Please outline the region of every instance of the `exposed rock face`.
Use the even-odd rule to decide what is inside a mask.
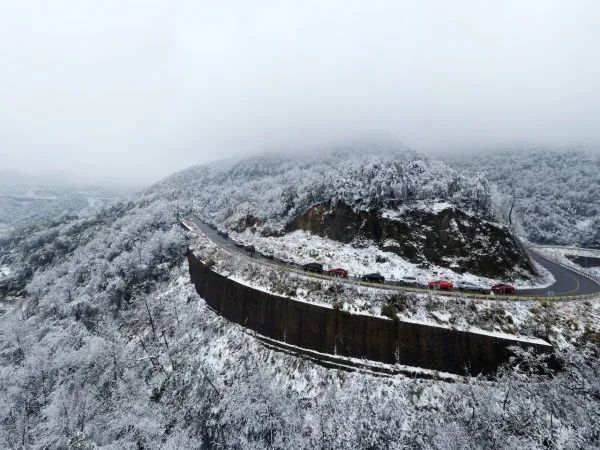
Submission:
[[[426,265],[430,263],[450,268],[457,272],[469,272],[477,275],[508,280],[516,278],[532,278],[535,274],[535,269],[524,249],[507,228],[480,219],[449,205],[438,210],[420,207],[408,208],[397,214],[386,214],[379,210],[365,211],[356,211],[344,203],[315,205],[287,224],[286,231],[304,230],[320,236],[347,243],[371,240],[378,244],[383,250],[393,252],[412,262]]]

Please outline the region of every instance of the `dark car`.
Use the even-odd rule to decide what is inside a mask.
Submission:
[[[379,283],[383,284],[385,280],[385,277],[378,273],[370,273],[372,274],[367,274],[362,276],[361,279],[363,281],[373,283]]]
[[[303,265],[302,268],[304,271],[309,272],[318,273],[322,273],[323,269],[323,268],[322,264],[312,262],[314,263],[308,263]]]
[[[336,277],[347,278],[348,276],[348,271],[344,269],[340,268],[334,268],[336,269],[331,269],[327,271],[327,274],[331,276]]]
[[[252,255],[255,253],[255,249],[254,245],[245,245],[243,249]]]
[[[502,283],[494,285],[491,288],[494,293],[507,294],[512,294],[516,292],[516,288],[513,286],[505,283]]]

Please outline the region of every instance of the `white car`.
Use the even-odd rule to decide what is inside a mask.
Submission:
[[[412,276],[404,276],[399,280],[399,284],[408,286],[412,286],[416,287],[421,285],[420,284],[416,277]]]
[[[269,259],[273,259],[274,258],[274,254],[271,252],[267,251],[263,251],[261,252],[260,252],[262,256]]]

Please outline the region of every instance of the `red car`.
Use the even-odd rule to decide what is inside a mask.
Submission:
[[[511,294],[516,292],[516,288],[513,286],[508,284],[502,283],[494,285],[491,288],[494,293],[507,294]]]
[[[443,280],[435,280],[429,282],[428,285],[430,289],[443,290],[452,290],[454,286],[452,282],[451,281]]]
[[[348,271],[344,269],[340,268],[334,268],[336,269],[331,269],[327,271],[328,275],[335,277],[347,278],[348,276]]]

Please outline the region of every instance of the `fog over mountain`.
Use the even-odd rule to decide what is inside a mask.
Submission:
[[[0,76],[0,167],[31,171],[63,171],[86,181],[135,184],[152,182],[178,169],[223,157],[268,149],[298,150],[337,142],[383,136],[424,152],[522,146],[582,146],[593,149],[600,141],[600,63],[597,57],[599,3],[591,1],[471,2],[450,3],[433,0],[416,3],[339,1],[278,4],[267,2],[116,1],[44,2],[28,0],[5,3],[0,21],[0,55],[4,64]]]

